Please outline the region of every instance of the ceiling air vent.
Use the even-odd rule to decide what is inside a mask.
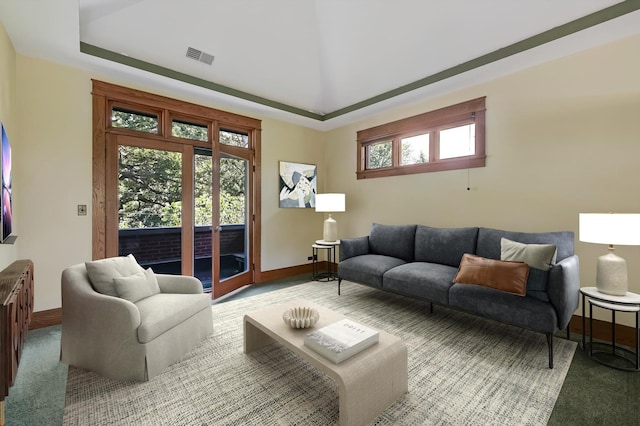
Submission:
[[[186,57],[191,58],[191,59],[211,65],[214,59],[214,56],[191,47],[188,47],[186,54]]]

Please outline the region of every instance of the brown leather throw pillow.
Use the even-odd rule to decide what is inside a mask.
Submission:
[[[524,262],[493,260],[469,254],[464,254],[461,261],[458,271],[454,279],[454,283],[459,283],[481,285],[524,297],[526,293],[526,285],[529,272],[529,265]]]

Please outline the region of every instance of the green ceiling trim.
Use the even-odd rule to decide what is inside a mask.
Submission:
[[[640,0],[628,0],[562,25],[489,53],[411,83],[324,115],[323,119],[328,120],[369,106],[452,77],[500,60],[572,34],[640,9]]]
[[[287,112],[321,121],[326,121],[364,108],[389,99],[481,67],[597,25],[622,16],[640,9],[640,0],[627,0],[533,36],[460,64],[408,84],[326,114],[322,115],[225,86],[120,54],[80,41],[80,51],[87,54],[194,85]]]
[[[83,42],[80,42],[80,51],[83,53],[152,73],[228,95],[245,100],[302,116],[322,121],[324,116],[309,111],[232,88],[170,69],[124,55]]]

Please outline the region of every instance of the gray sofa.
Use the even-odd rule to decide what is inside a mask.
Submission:
[[[549,368],[553,368],[553,333],[566,328],[569,336],[568,324],[578,305],[579,293],[579,259],[574,253],[574,232],[523,233],[476,227],[460,228],[436,228],[420,225],[408,225],[388,226],[373,223],[369,236],[341,240],[340,257],[338,268],[338,294],[342,280],[353,282],[427,301],[441,305],[546,334],[549,351]],[[501,242],[503,238],[525,244],[551,244],[557,247],[555,263],[546,271],[530,268],[525,297],[479,285],[453,282],[464,254],[469,253],[489,259],[501,260]]]

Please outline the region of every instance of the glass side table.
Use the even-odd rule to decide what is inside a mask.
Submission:
[[[588,357],[600,363],[620,370],[640,372],[639,316],[640,312],[640,295],[628,291],[625,296],[615,296],[599,292],[596,287],[582,287],[580,291],[582,298],[582,346]],[[626,312],[635,314],[635,352],[627,348],[616,344],[616,312]],[[593,342],[593,306],[611,311],[611,343],[601,342]],[[589,303],[589,343],[586,342],[585,313],[587,298]]]

